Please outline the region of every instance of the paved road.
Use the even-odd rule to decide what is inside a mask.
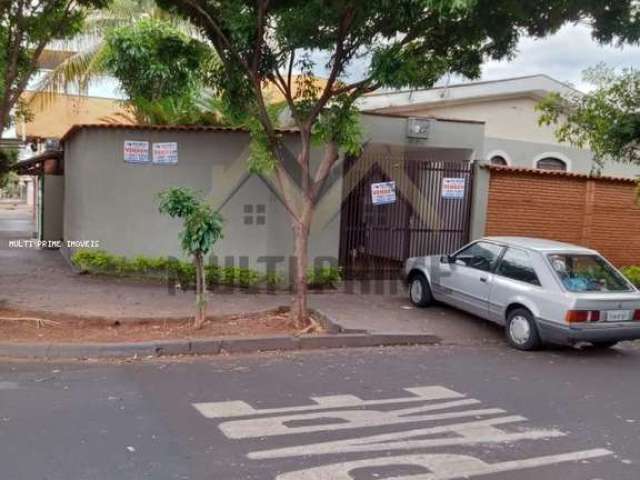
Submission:
[[[628,347],[607,352],[561,350],[524,354],[499,346],[373,349],[167,361],[149,361],[118,364],[77,363],[41,364],[6,362],[0,363],[0,462],[3,480],[70,480],[187,479],[370,480],[377,479],[418,480],[456,478],[551,480],[639,479],[640,475],[640,385],[639,379],[640,351]]]

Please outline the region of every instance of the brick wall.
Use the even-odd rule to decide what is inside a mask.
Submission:
[[[486,230],[486,235],[509,235],[542,237],[587,246],[598,250],[618,266],[635,264],[640,266],[640,208],[635,201],[636,182],[627,179],[590,177],[586,175],[556,172],[543,172],[526,169],[491,167]]]

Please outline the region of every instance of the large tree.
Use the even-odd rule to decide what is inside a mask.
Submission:
[[[307,289],[305,278],[308,255],[308,239],[316,202],[326,179],[338,160],[341,150],[354,151],[357,146],[355,102],[363,94],[385,87],[430,87],[445,74],[452,73],[478,78],[483,60],[511,57],[522,34],[540,37],[556,31],[567,22],[587,22],[592,26],[594,38],[601,42],[638,41],[640,14],[632,0],[257,0],[158,0],[159,5],[192,21],[212,43],[221,61],[219,69],[212,74],[221,95],[228,103],[231,111],[250,115],[255,121],[252,127],[253,149],[252,168],[272,175],[290,215],[295,239],[295,296],[292,303],[292,318],[301,327],[307,322]],[[273,116],[269,114],[262,89],[266,81],[272,83],[284,97],[299,132],[300,148],[297,154],[298,173],[292,176],[286,166],[288,158]],[[355,61],[366,62],[365,75],[352,81],[347,73]],[[310,160],[313,139],[323,143],[323,157],[316,166]],[[327,78],[322,85],[311,77],[319,66],[326,66]],[[293,76],[293,72],[302,72],[302,77]]]
[[[628,69],[618,72],[601,64],[584,72],[584,80],[593,85],[593,90],[586,94],[578,92],[569,95],[551,94],[539,103],[537,108],[541,112],[540,123],[557,125],[556,136],[560,141],[567,142],[577,147],[590,149],[593,153],[596,164],[600,168],[606,160],[640,164],[640,70]]]
[[[108,0],[0,0],[0,134],[10,125],[12,111],[16,108],[19,114],[23,106],[20,100],[21,96],[38,65],[38,60],[45,48],[54,39],[68,39],[79,32],[88,9],[95,7],[101,8],[108,4]]]

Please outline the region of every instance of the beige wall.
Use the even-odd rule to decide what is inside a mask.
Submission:
[[[486,100],[479,102],[447,105],[435,107],[431,107],[415,110],[417,114],[444,118],[481,121],[485,121],[485,133],[487,137],[498,137],[508,139],[551,144],[558,144],[554,134],[554,127],[538,126],[538,118],[539,114],[534,108],[538,100],[526,97],[492,100]]]
[[[408,107],[389,108],[384,111],[389,112],[402,108],[405,114],[464,120],[485,121],[485,131],[484,148],[475,155],[475,159],[485,161],[498,154],[506,158],[511,166],[527,168],[535,168],[537,160],[549,156],[556,157],[566,162],[569,172],[588,173],[594,169],[593,155],[589,150],[575,148],[565,143],[558,142],[554,134],[555,126],[540,126],[538,122],[539,114],[535,109],[538,98],[520,96],[500,99],[485,99],[481,101],[464,103],[445,103],[437,106],[419,107],[407,113]],[[622,163],[606,162],[601,171],[602,175],[612,176],[635,177],[640,175],[640,167]]]

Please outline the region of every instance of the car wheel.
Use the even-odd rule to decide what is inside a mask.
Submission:
[[[506,336],[508,341],[511,346],[517,349],[527,351],[534,350],[540,347],[541,343],[536,324],[531,312],[523,308],[516,308],[508,314],[506,326]]]
[[[409,296],[411,301],[415,306],[422,307],[429,306],[432,302],[432,293],[428,282],[425,276],[421,274],[416,274],[411,277],[409,284]]]
[[[601,342],[592,342],[592,348],[605,350],[603,349],[608,349],[614,346],[619,342],[615,341],[603,341]]]

